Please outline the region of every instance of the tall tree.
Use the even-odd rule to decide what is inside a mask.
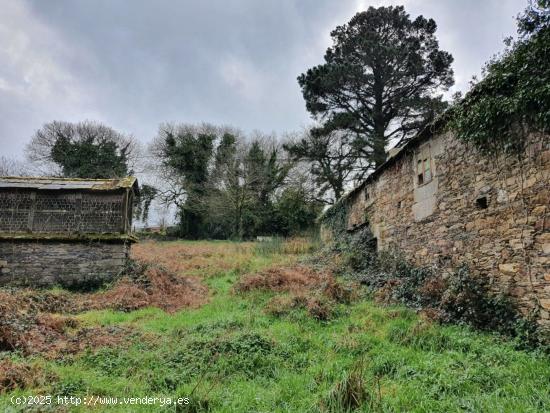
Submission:
[[[273,196],[278,189],[283,185],[291,166],[290,162],[281,162],[280,157],[280,148],[273,142],[261,138],[252,141],[245,155],[243,165],[245,173],[245,179],[248,185],[248,190],[253,195],[254,207],[248,212],[249,224],[257,233],[272,233],[273,204]]]
[[[525,40],[525,38],[537,33],[542,29],[550,27],[550,0],[531,0],[530,4],[524,12],[524,13],[518,16],[518,32]]]
[[[208,213],[213,221],[217,223],[218,228],[225,227],[228,236],[239,238],[250,237],[259,234],[277,233],[274,206],[275,194],[284,184],[290,168],[291,163],[281,161],[279,147],[257,136],[251,143],[239,142],[232,142],[233,147],[230,151],[224,144],[224,139],[218,148],[216,158],[216,167],[213,174],[212,187],[209,198]],[[227,154],[222,162],[218,162],[220,152]]]
[[[330,33],[334,44],[328,48],[324,57],[325,63],[314,67],[298,77],[307,109],[317,119],[323,121],[325,131],[344,129],[356,134],[355,144],[370,165],[377,167],[387,159],[385,149],[390,140],[401,143],[424,127],[445,105],[437,94],[453,84],[452,57],[449,53],[440,50],[435,34],[437,26],[434,20],[419,16],[412,21],[402,6],[377,8],[371,7],[366,11],[358,13],[346,24],[338,27]]]
[[[3,156],[0,156],[0,176],[21,175],[29,175],[29,170],[28,166],[21,161]]]
[[[159,161],[160,171],[165,180],[160,197],[166,202],[176,204],[178,208],[182,235],[189,238],[248,238],[261,233],[276,233],[278,228],[273,228],[275,217],[273,204],[277,193],[284,184],[291,164],[280,159],[280,147],[259,134],[249,141],[238,131],[231,128],[208,125],[173,125],[169,124],[161,126],[160,132],[151,147],[154,157]]]
[[[44,164],[55,164],[64,176],[78,178],[112,178],[125,176],[131,173],[131,163],[137,159],[138,153],[138,147],[136,141],[130,136],[124,135],[105,125],[95,122],[85,121],[74,124],[67,122],[54,121],[46,124],[36,132],[27,148],[27,156],[32,162]]]
[[[150,208],[152,203],[159,194],[159,190],[155,187],[151,185],[147,184],[141,184],[139,191],[139,195],[135,201],[134,217],[144,223],[148,222]]]
[[[275,216],[279,233],[285,236],[300,234],[314,227],[316,219],[322,211],[323,204],[312,198],[307,190],[307,186],[303,183],[294,183],[286,186],[278,197],[274,205]]]
[[[224,133],[216,149],[214,160],[214,166],[210,175],[209,190],[206,200],[205,210],[208,214],[208,235],[217,238],[242,237],[243,229],[243,212],[252,202],[250,195],[246,189],[241,159],[241,155],[243,151],[243,143],[239,137],[232,133]]]
[[[346,188],[352,181],[359,180],[364,176],[366,169],[362,167],[362,160],[360,154],[354,146],[354,135],[347,131],[326,131],[322,128],[313,128],[304,132],[303,135],[284,144],[284,148],[295,161],[304,160],[309,166],[309,170],[315,185],[318,189],[317,194],[317,200],[329,203],[333,203],[342,196]]]
[[[162,194],[166,201],[175,203],[178,207],[182,235],[191,238],[197,238],[201,236],[203,229],[204,207],[203,200],[208,187],[209,169],[214,151],[214,144],[218,136],[219,131],[211,125],[181,125],[165,124],[160,127],[159,133],[153,144],[153,152],[160,161],[167,180],[172,184]]]

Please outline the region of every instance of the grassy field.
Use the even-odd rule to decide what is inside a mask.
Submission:
[[[177,273],[194,277],[209,288],[206,302],[170,313],[156,307],[146,307],[131,311],[99,310],[79,312],[75,317],[80,328],[122,328],[129,333],[124,340],[102,346],[98,344],[71,354],[52,357],[14,352],[0,353],[0,363],[26,366],[35,375],[34,379],[2,393],[0,380],[0,411],[32,411],[12,404],[12,396],[41,395],[90,397],[189,397],[190,405],[174,407],[128,405],[80,407],[41,406],[34,411],[183,412],[341,412],[348,408],[368,412],[550,412],[550,358],[541,354],[517,351],[497,337],[472,331],[464,327],[435,325],[405,308],[379,306],[359,294],[351,304],[323,301],[319,284],[309,284],[315,277],[302,268],[295,284],[287,288],[281,284],[235,290],[234,286],[268,270],[295,267],[308,250],[298,245],[259,248],[251,243],[210,242],[147,243],[140,251],[142,259],[161,263]],[[316,299],[330,307],[330,316],[317,317],[311,308]],[[292,306],[292,297],[302,297],[303,305]],[[261,283],[261,276],[252,280]]]

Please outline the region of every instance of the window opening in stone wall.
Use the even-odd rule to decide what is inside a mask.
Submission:
[[[418,185],[422,185],[427,183],[432,180],[431,161],[428,157],[424,159],[420,159],[417,163],[417,179]]]
[[[476,199],[476,204],[477,208],[482,209],[487,209],[488,207],[488,198],[485,196],[484,196]]]
[[[417,167],[418,185],[422,185],[424,182],[423,167],[423,163],[421,159],[420,161],[418,161]]]
[[[425,159],[424,162],[424,178],[425,182],[427,182],[431,181],[431,172],[430,161],[429,159]]]

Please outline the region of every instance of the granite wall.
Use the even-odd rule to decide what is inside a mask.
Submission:
[[[69,288],[84,288],[96,286],[104,282],[112,280],[123,271],[128,257],[130,245],[126,243],[75,242],[23,240],[0,240],[0,286],[10,285],[47,287],[57,285]]]
[[[464,262],[477,272],[490,278],[494,290],[510,294],[517,302],[522,312],[526,313],[535,308],[539,309],[540,323],[550,326],[550,138],[546,136],[533,137],[532,142],[523,157],[483,157],[475,148],[468,147],[448,133],[441,133],[407,147],[375,177],[353,192],[347,201],[351,204],[347,220],[349,232],[367,224],[377,239],[377,249],[397,249],[417,265],[429,265],[438,269],[444,277]]]

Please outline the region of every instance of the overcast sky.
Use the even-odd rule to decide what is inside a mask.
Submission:
[[[299,129],[310,122],[295,78],[308,68],[322,62],[323,55],[330,42],[329,32],[337,25],[347,22],[356,12],[367,9],[369,5],[403,4],[412,17],[422,14],[436,20],[441,48],[454,56],[455,90],[466,90],[469,80],[492,55],[503,48],[503,38],[515,34],[515,16],[526,7],[526,0],[413,0],[389,1],[358,0],[85,0],[0,0],[0,155],[22,158],[24,147],[36,129],[50,120],[78,121],[87,119],[101,121],[144,142],[150,141],[156,133],[159,123],[169,121],[229,124],[247,131],[258,130],[280,133]]]

